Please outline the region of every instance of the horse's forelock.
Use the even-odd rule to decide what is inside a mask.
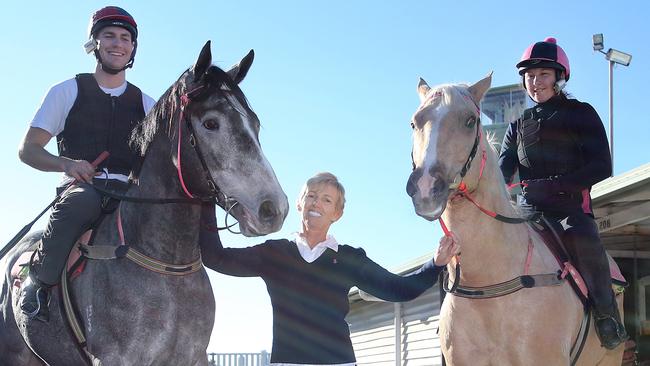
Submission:
[[[210,82],[216,85],[222,91],[226,91],[224,97],[232,104],[234,108],[238,110],[242,107],[251,108],[246,97],[238,84],[234,82],[230,76],[224,70],[213,64],[208,70],[208,75]],[[237,106],[232,100],[231,95],[233,95],[241,106]]]
[[[198,87],[207,85],[208,89],[197,97],[199,101],[203,95],[208,96],[218,92],[225,99],[237,110],[242,114],[242,108],[250,108],[248,101],[239,87],[224,70],[215,65],[211,65],[206,72],[205,76],[195,86],[192,82],[191,69],[187,69],[178,79],[160,98],[153,108],[134,130],[130,138],[130,144],[139,154],[139,159],[134,165],[132,178],[137,179],[143,158],[155,137],[164,131],[169,138],[173,138],[178,121],[175,115],[180,112],[180,96]]]
[[[470,87],[466,84],[441,84],[430,89],[420,107],[420,109],[433,105],[447,106],[456,105],[459,101],[469,108],[476,108],[476,107],[467,88]]]

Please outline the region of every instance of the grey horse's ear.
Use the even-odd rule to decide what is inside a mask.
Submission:
[[[481,100],[491,85],[491,81],[493,72],[491,71],[486,77],[470,86],[468,89],[471,95],[474,102],[479,105]]]
[[[426,98],[427,94],[431,89],[427,83],[423,78],[420,78],[419,81],[417,89],[420,99],[421,104]]]
[[[198,82],[212,64],[211,57],[211,42],[212,41],[208,40],[202,49],[196,62],[192,68],[194,76],[193,82]]]
[[[231,68],[227,73],[236,84],[239,84],[245,77],[252,64],[254,57],[254,50],[250,50],[248,54],[237,64],[231,67]]]

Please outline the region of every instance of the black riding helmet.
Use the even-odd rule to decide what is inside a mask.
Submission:
[[[102,66],[103,70],[109,73],[114,74],[133,66],[135,56],[137,49],[137,39],[138,33],[137,24],[133,17],[125,10],[116,6],[107,6],[96,11],[91,17],[89,24],[88,30],[90,41],[84,45],[87,53],[94,51],[95,57]],[[99,31],[108,26],[116,26],[121,27],[130,32],[134,47],[129,62],[121,69],[114,69],[104,65],[98,52],[96,38]]]

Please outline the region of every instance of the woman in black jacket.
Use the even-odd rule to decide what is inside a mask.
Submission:
[[[292,239],[268,240],[262,244],[246,248],[224,248],[215,229],[214,208],[205,205],[203,217],[214,220],[206,223],[212,230],[203,230],[201,236],[202,259],[206,267],[225,274],[242,277],[259,276],[265,281],[273,309],[273,339],[271,364],[294,365],[327,365],[350,366],[356,363],[348,326],[345,317],[349,311],[348,294],[353,285],[383,300],[396,302],[414,299],[435,283],[441,270],[459,250],[459,245],[450,237],[441,238],[435,260],[427,261],[419,270],[405,276],[395,275],[369,259],[363,249],[341,244],[328,232],[331,225],[342,217],[345,200],[345,192],[337,177],[330,173],[320,173],[306,181],[297,203],[297,207],[301,217],[301,229]]]
[[[612,290],[608,261],[604,248],[600,240],[591,205],[590,189],[595,184],[611,176],[612,166],[607,139],[602,122],[593,107],[587,103],[568,98],[563,89],[570,76],[569,59],[553,37],[529,46],[516,66],[529,97],[537,104],[523,113],[522,117],[509,125],[502,144],[499,163],[506,182],[510,185],[517,170],[522,184],[523,204],[543,213],[548,220],[564,229],[563,239],[571,257],[586,282],[594,311],[596,329],[604,348],[613,349],[626,339],[627,335],[620,318]]]

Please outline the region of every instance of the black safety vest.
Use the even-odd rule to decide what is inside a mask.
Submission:
[[[578,116],[571,116],[572,111],[577,110],[572,108],[572,103],[580,103],[574,100],[564,98],[553,103],[535,106],[524,111],[522,118],[517,122],[517,151],[519,162],[524,168],[519,170],[521,180],[547,178],[553,176],[563,176],[578,169],[584,165],[584,161],[577,136],[570,126],[572,119]]]
[[[107,168],[110,172],[128,175],[137,156],[137,152],[129,144],[130,136],[137,123],[143,119],[145,115],[142,98],[142,93],[139,88],[128,82],[124,93],[118,97],[111,96],[100,89],[99,85],[92,74],[78,74],[76,78],[78,89],[78,95],[66,119],[64,129],[57,137],[59,155],[72,159],[92,162],[101,152],[106,151],[110,153],[109,158],[100,164],[99,168]]]

